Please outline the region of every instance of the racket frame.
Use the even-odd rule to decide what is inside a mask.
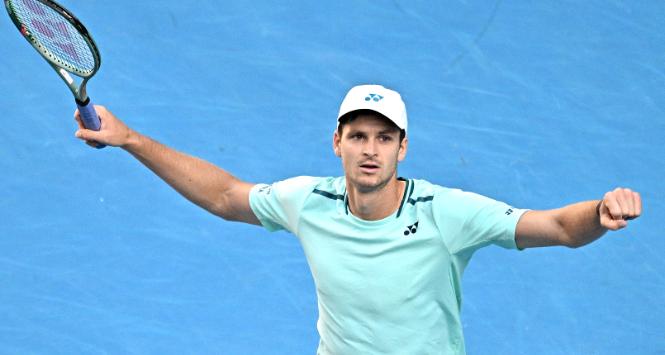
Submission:
[[[50,0],[33,0],[41,3],[57,12],[68,22],[75,27],[89,47],[94,59],[94,66],[91,72],[83,72],[60,61],[44,47],[19,19],[15,13],[12,4],[15,0],[4,0],[5,6],[12,21],[23,36],[41,55],[56,72],[60,78],[64,81],[74,96],[78,105],[87,105],[89,99],[87,95],[86,86],[88,80],[92,78],[99,69],[101,65],[101,57],[94,41],[86,27],[70,12],[60,5]],[[76,81],[71,77],[70,73],[82,78],[81,83],[77,85]]]

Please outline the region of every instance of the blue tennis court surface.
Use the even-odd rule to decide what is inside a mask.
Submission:
[[[339,103],[351,85],[377,82],[402,92],[410,117],[410,148],[399,174],[473,191],[525,208],[544,209],[595,198],[620,185],[642,192],[645,215],[625,229],[582,249],[548,248],[518,252],[489,247],[477,253],[464,276],[463,324],[469,354],[665,354],[665,192],[665,2],[658,0],[632,1],[308,1],[164,1],[158,2],[65,0],[63,4],[73,10],[92,32],[102,52],[102,69],[88,86],[92,99],[107,106],[132,127],[175,148],[208,160],[251,182],[269,182],[297,175],[341,175],[341,165],[332,152],[331,139]],[[0,354],[314,354],[318,342],[316,301],[312,279],[296,237],[217,219],[187,202],[120,149],[93,150],[74,139],[73,100],[63,84],[18,34],[8,17],[0,16],[2,130],[0,140]]]

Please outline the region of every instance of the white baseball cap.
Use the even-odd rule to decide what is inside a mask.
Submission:
[[[337,125],[339,128],[339,119],[348,113],[359,110],[371,110],[379,113],[388,118],[400,128],[406,131],[408,125],[405,105],[399,93],[379,85],[360,85],[351,88],[344,98],[339,111]]]

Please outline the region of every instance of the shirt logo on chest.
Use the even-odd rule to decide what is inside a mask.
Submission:
[[[411,234],[415,234],[417,231],[419,221],[416,221],[414,224],[410,225],[407,226],[405,232],[404,230],[404,235],[407,236],[408,236]]]

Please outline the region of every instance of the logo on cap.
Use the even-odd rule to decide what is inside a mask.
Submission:
[[[376,94],[371,94],[370,92],[369,96],[365,97],[365,101],[369,101],[371,100],[375,102],[377,102],[383,99],[383,96]]]

